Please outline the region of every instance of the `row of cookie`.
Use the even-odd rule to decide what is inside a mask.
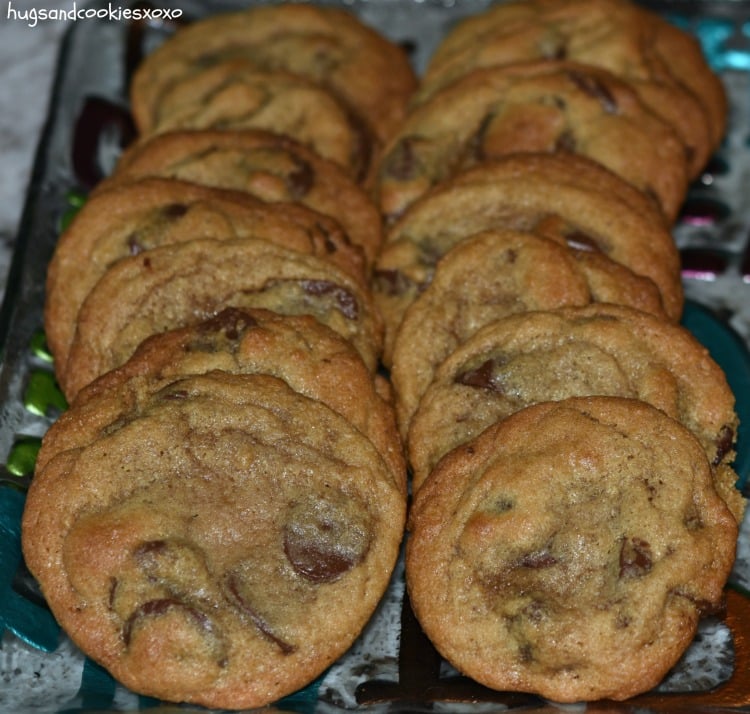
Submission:
[[[546,156],[521,156],[471,170],[413,205],[396,225],[432,215],[422,236],[440,236],[455,214],[460,225],[422,253],[429,261],[415,259],[422,248],[418,240],[402,239],[400,252],[424,277],[422,284],[389,274],[388,287],[415,286],[414,292],[392,290],[377,295],[404,310],[392,347],[391,372],[399,421],[413,475],[406,574],[411,601],[421,625],[441,653],[464,673],[493,688],[535,692],[558,701],[629,697],[657,685],[692,640],[700,616],[718,604],[733,562],[738,528],[745,506],[732,465],[737,428],[734,398],[722,370],[691,334],[666,315],[656,284],[595,250],[578,228],[594,215],[610,228],[595,234],[604,245],[632,248],[622,227],[640,214],[611,194],[579,188],[569,206],[558,212],[559,200],[545,204],[544,195],[557,195],[556,186],[576,185],[581,162]],[[521,186],[515,198],[490,179],[513,163]],[[553,167],[567,182],[523,181],[523,175],[543,176],[542,166]],[[574,246],[559,233],[561,225],[579,237]],[[461,223],[477,223],[477,232],[460,233]]]
[[[439,49],[404,123],[385,151],[376,187],[387,224],[385,243],[375,273],[375,292],[386,323],[385,361],[392,373],[399,423],[414,474],[406,568],[407,586],[417,617],[438,650],[462,672],[495,689],[534,692],[559,702],[629,697],[655,686],[690,644],[702,613],[718,604],[732,564],[743,503],[731,465],[737,424],[733,395],[720,368],[690,334],[677,325],[683,304],[678,255],[669,227],[681,205],[687,184],[717,144],[725,110],[719,102],[711,139],[703,95],[687,89],[697,77],[709,103],[717,86],[693,41],[678,39],[662,20],[621,1],[534,2],[501,4],[459,26]],[[653,110],[658,95],[690,100],[704,118],[702,141]],[[674,80],[654,58],[686,46],[701,70],[687,81]]]
[[[404,109],[396,70],[408,66],[400,52],[340,10],[281,4],[208,20],[183,29],[145,61],[133,84],[133,110],[143,134],[88,200],[62,235],[48,272],[45,325],[59,380],[72,405],[45,435],[24,514],[23,552],[55,616],[79,646],[132,690],[165,699],[222,708],[261,707],[309,683],[348,648],[369,619],[386,588],[398,554],[406,516],[405,464],[387,384],[377,373],[383,330],[368,283],[382,237],[378,212],[357,181],[363,164],[362,126],[375,136]],[[189,94],[197,113],[261,116],[233,131],[226,115],[208,130],[167,131],[161,119],[182,113]],[[338,118],[321,110],[327,101],[361,131],[356,143],[342,136]],[[298,143],[307,133],[333,136],[337,156],[328,156],[316,139]],[[219,75],[218,102],[191,88],[207,87]],[[291,137],[262,130],[267,123],[304,132]],[[225,73],[224,54],[242,77],[240,89]],[[356,96],[360,88],[374,105],[361,107]],[[294,121],[277,125],[280,107]],[[257,100],[259,115],[246,107]]]

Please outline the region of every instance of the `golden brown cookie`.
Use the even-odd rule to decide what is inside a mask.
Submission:
[[[745,504],[735,486],[737,477],[730,465],[734,457],[734,443],[738,426],[734,396],[720,367],[687,329],[624,306],[596,304],[584,307],[532,312],[502,318],[482,329],[456,349],[439,367],[414,416],[408,438],[409,455],[414,471],[414,486],[418,489],[442,455],[471,438],[496,421],[531,404],[577,396],[611,396],[637,398],[662,410],[695,434],[716,472],[716,489],[740,521]]]
[[[604,68],[628,82],[649,109],[675,127],[687,149],[691,175],[696,176],[704,167],[712,151],[717,148],[723,135],[727,111],[727,101],[722,83],[707,64],[698,41],[658,15],[627,0],[526,0],[498,4],[465,19],[449,31],[431,56],[420,87],[419,98],[423,98],[473,69],[534,60],[568,60]]]
[[[240,59],[231,59],[195,69],[177,81],[161,95],[155,109],[155,122],[150,134],[179,130],[219,129],[223,130],[260,129],[291,137],[320,155],[340,165],[358,182],[370,172],[373,148],[365,127],[335,96],[322,87],[300,76],[288,73],[258,71],[253,64]]]
[[[87,200],[59,239],[47,271],[45,310],[45,331],[50,348],[58,364],[64,365],[74,334],[78,311],[86,296],[106,270],[119,260],[158,246],[199,238],[220,240],[243,238],[261,239],[329,260],[364,285],[366,281],[365,258],[360,249],[352,244],[340,226],[329,217],[296,204],[267,204],[245,193],[211,188],[175,180],[154,178],[139,180],[98,192]]]
[[[374,261],[382,242],[381,219],[376,207],[366,193],[337,165],[322,158],[292,139],[263,131],[206,130],[202,131],[178,131],[156,136],[132,147],[122,156],[113,175],[105,181],[102,187],[149,176],[161,176],[221,188],[247,192],[267,202],[300,203],[337,220],[347,233],[351,241],[362,248],[370,264]]]
[[[650,281],[636,280],[638,287],[651,287],[651,291],[630,291],[632,273],[616,269],[615,264],[603,255],[570,250],[550,240],[528,233],[506,230],[483,232],[462,240],[439,260],[431,282],[407,310],[394,340],[390,373],[397,398],[397,413],[401,433],[405,436],[412,416],[439,365],[458,347],[482,327],[506,315],[535,310],[548,310],[565,306],[583,306],[595,301],[642,307],[643,299],[651,300],[654,310],[660,308],[658,292]]]
[[[320,674],[351,645],[383,596],[396,560],[403,531],[405,500],[372,444],[343,418],[321,403],[300,395],[275,377],[216,373],[177,381],[155,393],[137,394],[137,383],[125,381],[117,393],[100,392],[101,408],[89,410],[95,421],[81,421],[72,408],[50,430],[69,430],[75,445],[52,456],[35,476],[27,499],[23,525],[25,557],[58,621],[81,649],[130,689],[149,696],[219,708],[259,708],[302,687]],[[114,422],[101,419],[103,413],[118,414]]]
[[[155,109],[161,96],[177,81],[195,68],[209,65],[225,59],[240,58],[262,70],[282,70],[305,77],[325,87],[340,98],[370,126],[374,136],[383,142],[401,121],[405,107],[416,85],[416,78],[404,51],[346,9],[295,3],[285,3],[275,5],[253,6],[241,11],[221,14],[205,18],[183,28],[144,59],[136,73],[131,86],[131,100],[137,127],[147,134],[153,125]]]
[[[410,599],[420,623],[439,651],[461,672],[497,690],[533,692],[557,702],[627,698],[655,687],[690,644],[700,617],[720,605],[723,588],[734,560],[737,523],[712,486],[711,468],[700,445],[685,428],[659,410],[636,400],[600,397],[539,403],[491,426],[477,438],[447,455],[416,496],[411,512],[406,568]]]
[[[255,239],[238,239],[225,241],[197,240],[164,246],[121,260],[107,271],[87,297],[79,313],[77,329],[68,360],[61,372],[61,385],[69,401],[84,386],[100,375],[124,363],[144,339],[158,333],[205,320],[226,307],[262,307],[286,314],[311,314],[352,342],[370,369],[375,371],[382,338],[381,322],[368,293],[346,275],[321,259]]]
[[[375,445],[402,490],[406,493],[406,470],[403,450],[396,426],[393,405],[384,398],[381,384],[382,376],[372,374],[351,344],[311,315],[282,315],[268,310],[227,308],[208,320],[191,326],[158,334],[146,339],[122,367],[109,372],[78,393],[75,404],[79,408],[82,401],[89,401],[102,392],[117,390],[123,381],[139,378],[146,380],[148,389],[155,391],[170,382],[185,376],[205,374],[217,370],[235,374],[268,374],[283,380],[295,391],[325,404],[343,416]]]
[[[409,211],[389,229],[374,277],[375,297],[386,324],[385,361],[389,360],[394,335],[407,307],[429,283],[438,260],[454,245],[465,237],[487,229],[504,228],[528,231],[570,246],[572,250],[600,253],[638,275],[649,279],[658,287],[666,315],[676,322],[682,313],[683,297],[679,255],[672,234],[648,200],[612,173],[582,157],[540,154],[534,155],[518,154],[468,170],[430,192],[410,207]]]
[[[685,198],[689,178],[684,146],[672,127],[648,110],[629,85],[607,71],[582,64],[559,61],[542,61],[477,70],[443,89],[413,109],[384,150],[374,183],[381,211],[392,221],[429,189],[465,169],[485,161],[518,152],[578,154],[602,164],[657,202],[670,222],[676,218]]]

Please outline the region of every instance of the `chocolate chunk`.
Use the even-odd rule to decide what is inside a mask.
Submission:
[[[129,255],[133,256],[137,255],[143,251],[144,249],[143,245],[139,242],[137,232],[132,232],[126,240]]]
[[[188,207],[184,204],[178,203],[174,203],[166,206],[162,208],[162,213],[166,218],[171,219],[175,219],[179,218],[183,216],[188,212]]]
[[[240,607],[241,611],[245,613],[262,635],[279,647],[280,651],[286,655],[291,654],[296,650],[295,646],[285,641],[276,635],[270,625],[247,600],[243,595],[240,589],[240,583],[238,578],[235,574],[231,574],[227,580],[227,587],[234,600]]]
[[[315,174],[313,168],[308,162],[297,156],[293,156],[295,166],[294,170],[288,173],[286,177],[286,186],[291,198],[296,201],[298,201],[305,197],[310,191],[315,181]]]
[[[398,296],[409,292],[415,287],[415,283],[401,271],[393,269],[387,270],[376,270],[373,274],[373,286],[380,293],[391,296]]]
[[[290,510],[283,536],[284,553],[295,571],[305,579],[315,583],[335,582],[363,560],[369,548],[369,532],[363,521],[363,517],[359,510],[347,501],[338,502],[319,500],[312,497],[294,505]]]
[[[600,252],[601,248],[595,239],[589,235],[584,233],[581,231],[575,231],[565,235],[565,239],[568,246],[573,250],[589,252]]]
[[[357,301],[353,294],[346,289],[329,281],[321,280],[305,280],[300,282],[303,290],[310,295],[317,296],[332,295],[335,299],[337,307],[342,314],[349,319],[354,320],[358,318],[359,311]]]
[[[588,74],[578,71],[569,71],[567,74],[570,80],[582,91],[586,94],[598,100],[606,113],[611,114],[616,114],[619,108],[616,100],[614,96],[606,85],[598,79]]]
[[[496,391],[500,391],[499,386],[493,381],[494,371],[494,360],[488,359],[477,368],[459,374],[454,378],[455,383],[471,387]]]
[[[348,554],[339,553],[320,544],[306,541],[297,537],[294,531],[286,531],[284,539],[284,550],[287,558],[298,573],[307,579],[317,583],[332,582],[338,579],[356,564]]]
[[[162,616],[172,610],[180,610],[202,630],[207,633],[212,632],[212,625],[210,620],[205,614],[194,607],[174,597],[167,597],[148,601],[139,606],[130,616],[124,624],[122,633],[123,641],[126,646],[130,644],[134,628],[144,619]]]
[[[197,329],[202,333],[216,333],[221,332],[230,340],[237,340],[246,329],[259,326],[257,321],[245,312],[237,308],[231,307],[222,310],[214,316],[199,325]]]
[[[717,466],[732,449],[734,441],[734,430],[725,424],[720,431],[716,441],[716,454],[712,462],[712,465]]]
[[[574,134],[569,130],[564,130],[558,137],[555,143],[554,150],[556,152],[563,152],[574,153],[576,149],[577,143]]]
[[[646,575],[651,569],[653,564],[651,548],[649,543],[639,538],[634,538],[624,537],[622,541],[619,562],[620,569],[619,574],[621,578],[640,577]]]

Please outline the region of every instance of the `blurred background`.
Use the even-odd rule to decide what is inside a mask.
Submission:
[[[46,116],[60,39],[70,24],[67,20],[39,22],[32,28],[26,20],[14,19],[14,10],[24,14],[29,8],[62,9],[70,8],[72,0],[0,0],[0,155],[2,162],[0,173],[0,286],[4,286],[7,269],[22,211],[36,148]],[[86,3],[78,0],[78,7]]]

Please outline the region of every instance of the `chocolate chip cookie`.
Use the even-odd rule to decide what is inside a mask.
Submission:
[[[720,367],[687,329],[623,306],[596,304],[584,307],[532,312],[498,319],[462,344],[440,365],[413,418],[408,438],[415,488],[419,487],[442,455],[471,438],[496,421],[533,403],[579,396],[614,396],[635,398],[646,401],[682,423],[698,438],[715,470],[717,490],[740,521],[745,503],[735,486],[737,477],[731,467],[738,424],[733,394]]]
[[[61,385],[69,401],[84,386],[98,376],[124,363],[144,339],[158,333],[208,319],[226,307],[261,307],[285,314],[311,314],[352,342],[370,369],[375,371],[382,341],[382,327],[369,293],[345,274],[321,259],[255,239],[238,239],[225,241],[195,240],[160,247],[121,260],[108,270],[87,297],[79,312],[76,333],[67,362],[61,372]]]
[[[58,241],[47,271],[45,312],[45,331],[50,348],[58,364],[64,365],[74,336],[77,314],[86,296],[106,270],[122,258],[139,254],[154,247],[198,238],[219,240],[243,238],[261,239],[329,260],[364,286],[366,282],[365,258],[361,250],[350,242],[347,235],[333,219],[303,206],[289,203],[268,204],[245,193],[211,188],[175,180],[157,178],[140,180],[99,191],[85,203]]]
[[[535,0],[497,4],[465,19],[449,31],[431,56],[418,95],[423,98],[474,69],[534,60],[570,60],[607,69],[629,83],[649,109],[675,127],[688,153],[691,176],[696,176],[704,167],[711,153],[721,142],[727,116],[727,99],[721,80],[711,71],[697,39],[655,13],[632,2],[620,0]]]
[[[675,219],[684,201],[689,180],[684,146],[673,128],[647,109],[629,85],[605,70],[571,62],[543,61],[476,70],[433,95],[411,111],[394,137],[385,148],[376,174],[375,187],[382,213],[392,221],[425,192],[465,168],[512,153],[541,152],[583,155],[605,166],[657,202],[670,222]]]
[[[268,374],[283,380],[295,391],[325,404],[343,416],[375,445],[402,491],[406,492],[406,471],[403,450],[396,426],[393,404],[386,398],[382,375],[372,375],[351,343],[310,315],[284,315],[267,310],[227,308],[208,320],[191,326],[158,334],[146,339],[123,366],[107,373],[77,394],[76,407],[101,393],[116,390],[123,381],[142,377],[153,392],[183,376],[206,374],[218,370],[235,374]]]
[[[297,393],[276,377],[214,373],[177,381],[154,393],[138,393],[137,381],[125,381],[118,392],[100,392],[100,408],[89,408],[99,423],[81,420],[73,407],[51,429],[71,431],[69,449],[55,453],[35,475],[24,513],[24,556],[54,614],[76,644],[127,687],[156,698],[217,708],[252,708],[266,705],[314,680],[350,646],[369,619],[386,588],[398,554],[404,524],[405,500],[369,439],[325,405]],[[115,421],[100,418],[107,412]]]
[[[713,488],[711,469],[703,449],[688,430],[659,410],[638,400],[600,397],[539,403],[491,426],[477,438],[447,455],[417,494],[411,512],[406,561],[407,583],[412,604],[423,629],[438,649],[461,673],[497,690],[533,692],[556,702],[628,698],[656,686],[692,641],[700,617],[718,607],[734,558],[737,522]]]
[[[569,251],[567,247],[532,234],[507,230],[482,232],[461,241],[438,261],[432,281],[407,310],[394,341],[390,374],[396,394],[398,419],[402,434],[406,434],[411,417],[440,364],[458,347],[482,327],[506,315],[536,310],[547,310],[565,306],[582,306],[594,302],[607,302],[642,307],[644,297],[657,313],[661,305],[656,287],[648,281],[636,280],[639,289],[645,283],[652,291],[629,290],[628,271],[617,270],[615,264],[603,255]]]
[[[361,247],[371,265],[382,244],[381,218],[372,200],[339,166],[322,158],[292,139],[263,131],[204,130],[200,131],[177,131],[155,136],[132,147],[121,157],[112,176],[105,181],[102,187],[150,176],[161,176],[221,188],[247,192],[267,202],[299,203],[334,218],[344,229],[353,243]]]
[[[298,3],[284,3],[275,5],[256,5],[241,11],[219,14],[197,21],[182,29],[144,59],[133,78],[130,95],[136,124],[143,133],[148,133],[154,123],[154,114],[160,98],[177,81],[196,68],[205,67],[225,59],[240,58],[262,70],[280,70],[299,75],[318,83],[337,96],[370,127],[374,136],[382,143],[402,120],[406,104],[416,86],[416,78],[405,51],[345,9]]]
[[[161,95],[155,110],[155,122],[151,133],[161,133],[174,130],[230,129],[262,129],[291,137],[326,158],[340,165],[359,182],[370,172],[373,148],[365,127],[335,96],[322,87],[300,76],[288,73],[258,71],[253,64],[238,58],[215,63],[187,74]]]
[[[373,290],[386,325],[385,361],[389,360],[394,336],[408,306],[429,283],[440,257],[466,236],[491,228],[508,228],[528,231],[568,245],[576,252],[601,253],[639,276],[649,279],[658,287],[666,314],[675,321],[681,315],[683,300],[679,255],[670,231],[648,200],[612,173],[581,157],[540,154],[521,154],[484,164],[461,174],[425,195],[389,229],[374,277]]]

